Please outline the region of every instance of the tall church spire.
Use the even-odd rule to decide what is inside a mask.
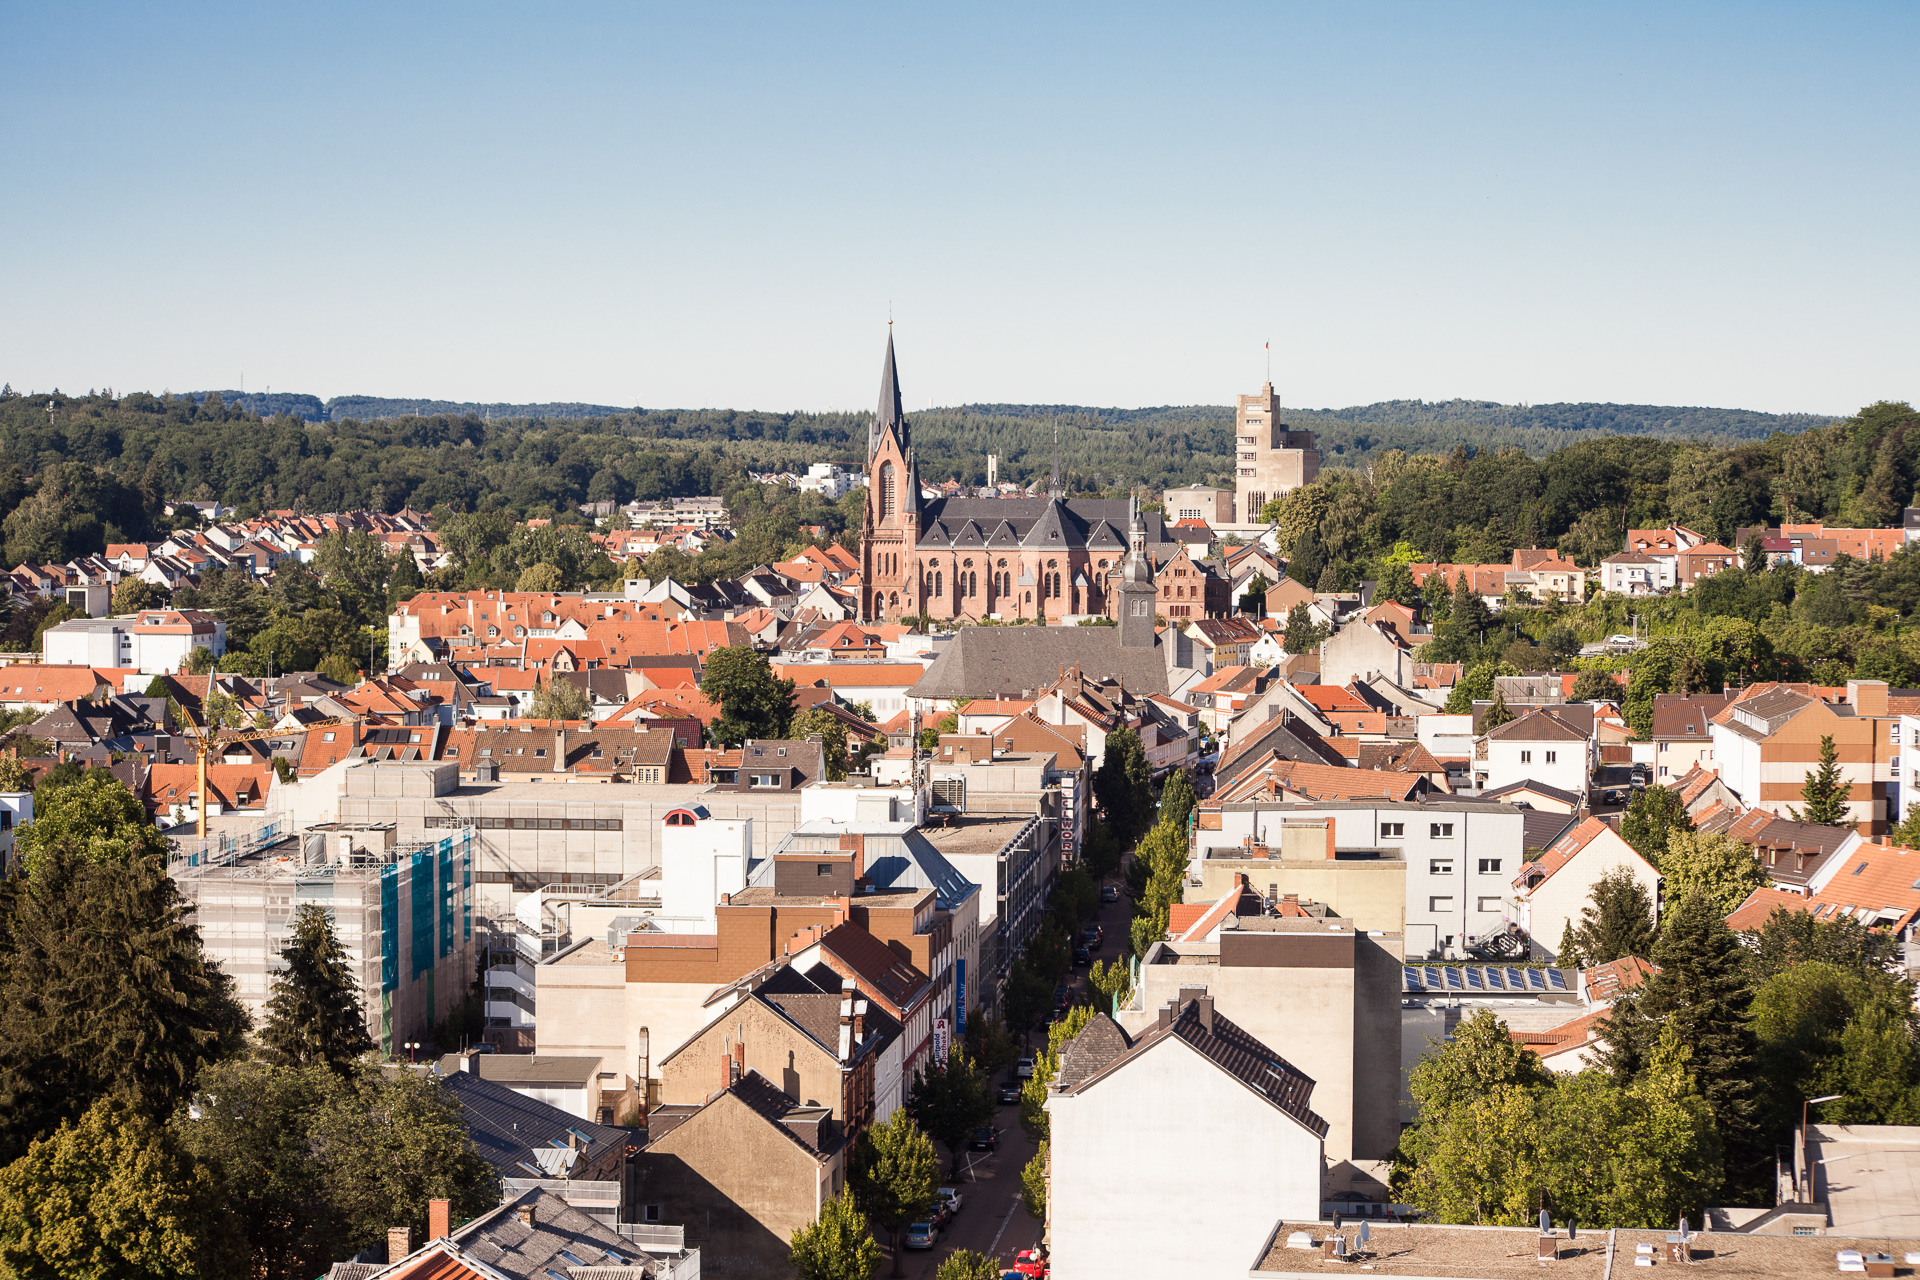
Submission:
[[[890,320],[877,412],[870,430],[868,454],[870,460],[885,433],[891,430],[896,434],[902,453],[909,447],[908,431],[900,389]]]

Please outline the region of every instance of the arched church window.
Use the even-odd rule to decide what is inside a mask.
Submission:
[[[895,507],[895,465],[889,461],[884,463],[881,468],[880,503],[881,514],[885,516],[893,514]]]

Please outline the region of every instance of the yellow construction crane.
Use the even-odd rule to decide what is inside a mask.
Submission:
[[[188,715],[188,728],[182,733],[193,745],[197,759],[197,837],[204,839],[207,835],[208,789],[207,765],[209,756],[215,748],[235,743],[290,736],[312,729],[356,724],[356,720],[335,718],[317,720],[290,730],[260,729],[226,729],[194,725]]]

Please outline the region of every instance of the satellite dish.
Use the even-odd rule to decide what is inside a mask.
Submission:
[[[1370,1224],[1364,1221],[1360,1227],[1357,1238],[1357,1245],[1363,1247],[1367,1244],[1370,1238]]]
[[[1551,1234],[1552,1228],[1550,1214],[1546,1209],[1542,1208],[1539,1214],[1539,1226],[1540,1234],[1545,1235]]]
[[[1336,1212],[1333,1218],[1332,1232],[1338,1233],[1341,1229],[1342,1223],[1342,1214]]]

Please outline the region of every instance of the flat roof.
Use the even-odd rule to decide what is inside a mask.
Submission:
[[[732,893],[728,905],[747,906],[824,906],[844,899],[812,894],[781,894],[773,886],[751,886]],[[897,887],[864,889],[845,899],[849,903],[896,907],[934,896],[934,888]]]
[[[1826,1202],[1834,1230],[1920,1237],[1920,1126],[1856,1126],[1822,1125],[1809,1128],[1812,1159],[1819,1162],[1815,1198]]]
[[[1245,812],[1252,811],[1272,812],[1280,809],[1309,810],[1396,810],[1412,812],[1511,813],[1526,812],[1515,805],[1471,797],[1452,797],[1437,799],[1431,798],[1424,800],[1397,801],[1392,800],[1266,801],[1227,801],[1218,806],[1223,811]]]
[[[1439,1280],[1477,1280],[1539,1273],[1543,1265],[1537,1259],[1537,1228],[1521,1228],[1386,1224],[1372,1220],[1366,1267],[1372,1274],[1429,1277]],[[1693,1262],[1689,1275],[1727,1280],[1833,1273],[1839,1249],[1889,1253],[1896,1261],[1917,1243],[1912,1238],[1778,1235],[1697,1232],[1692,1236]],[[1254,1274],[1283,1276],[1354,1275],[1358,1269],[1353,1262],[1325,1258],[1318,1250],[1288,1249],[1285,1240],[1295,1230],[1309,1233],[1316,1245],[1332,1230],[1329,1223],[1282,1223],[1254,1267]],[[1608,1273],[1609,1232],[1604,1228],[1581,1232],[1579,1240],[1568,1241],[1563,1227],[1558,1233],[1561,1256],[1550,1268],[1558,1279],[1599,1280]],[[1651,1244],[1657,1257],[1656,1268],[1666,1266],[1666,1230],[1621,1229],[1613,1233],[1613,1275],[1633,1274],[1636,1245]],[[1343,1225],[1351,1253],[1361,1219]]]
[[[920,828],[920,833],[936,851],[945,857],[968,855],[996,854],[1013,842],[1027,826],[1038,822],[1035,815],[973,816],[957,817],[945,826],[928,825]]]
[[[598,1075],[602,1061],[601,1057],[512,1054],[472,1054],[463,1059],[462,1055],[452,1054],[441,1058],[440,1069],[443,1075],[462,1070],[470,1070],[484,1079],[506,1085],[549,1085],[559,1087],[584,1087]]]

